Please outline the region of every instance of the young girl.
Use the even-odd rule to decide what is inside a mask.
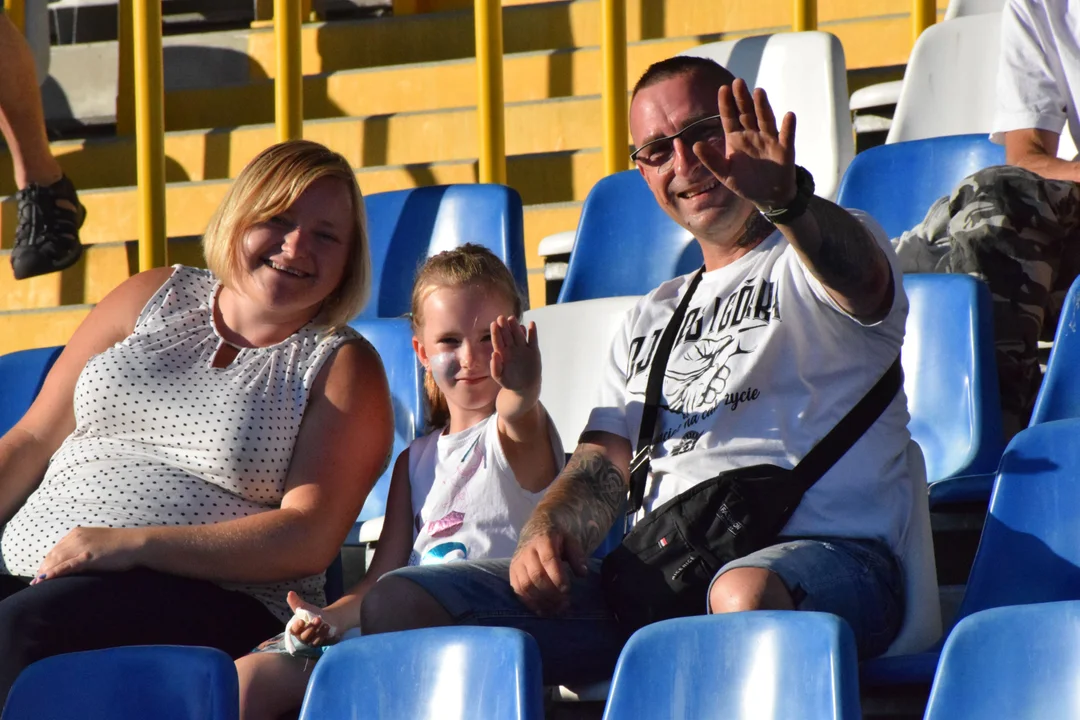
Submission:
[[[384,524],[372,564],[364,579],[334,604],[320,610],[290,593],[288,602],[297,613],[288,626],[288,648],[280,635],[238,661],[242,718],[276,718],[299,709],[314,659],[327,644],[338,641],[347,629],[358,635],[361,600],[382,574],[409,564],[427,564],[453,560],[511,557],[520,529],[563,464],[563,451],[558,435],[538,399],[541,385],[541,362],[534,324],[525,329],[518,321],[522,307],[513,277],[501,261],[486,249],[472,244],[431,257],[417,274],[412,296],[413,347],[425,370],[425,387],[430,406],[430,434],[416,440],[398,457],[392,475]],[[299,657],[288,653],[300,645]]]

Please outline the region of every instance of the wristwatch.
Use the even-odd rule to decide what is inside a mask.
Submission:
[[[761,211],[762,215],[775,225],[788,225],[803,214],[807,208],[810,198],[814,195],[815,185],[813,178],[810,172],[801,166],[795,165],[796,194],[787,206],[766,211]]]

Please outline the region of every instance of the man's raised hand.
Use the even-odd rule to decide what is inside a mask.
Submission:
[[[732,85],[721,87],[718,94],[719,110],[724,131],[724,142],[721,147],[703,142],[696,143],[693,149],[695,154],[720,182],[736,194],[752,202],[760,209],[765,211],[787,206],[796,195],[794,142],[796,123],[794,113],[786,113],[779,128],[765,90],[758,88],[751,92],[743,79],[736,79]]]

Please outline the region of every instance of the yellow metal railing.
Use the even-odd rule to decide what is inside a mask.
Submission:
[[[605,175],[628,169],[628,107],[626,79],[627,75],[627,45],[626,0],[601,0],[602,110],[603,134],[603,158]]]
[[[809,31],[813,31],[817,29],[817,0],[794,0],[794,8],[793,31],[798,32]]]
[[[912,45],[916,41],[921,33],[936,22],[937,8],[937,4],[935,0],[912,0],[913,4],[912,9]]]
[[[478,107],[479,155],[478,180],[483,183],[506,184],[505,127],[504,118],[503,79],[502,5],[500,0],[474,0],[476,60],[478,77]]]
[[[162,16],[160,0],[134,0],[132,21],[134,56],[134,105],[137,175],[139,207],[139,259],[140,271],[163,266],[167,263],[165,213],[164,96],[162,42]]]
[[[20,32],[25,33],[25,0],[4,0],[3,4],[5,13]]]
[[[274,0],[274,22],[276,69],[275,86],[275,115],[278,142],[301,138],[303,124],[301,40],[302,11],[301,0]]]

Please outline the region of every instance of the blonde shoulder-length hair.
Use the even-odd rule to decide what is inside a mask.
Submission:
[[[286,210],[316,181],[326,177],[336,178],[346,184],[352,197],[354,226],[344,274],[337,288],[325,299],[316,322],[332,332],[344,326],[359,313],[369,296],[372,272],[364,201],[353,171],[346,158],[318,143],[302,140],[293,140],[271,146],[254,158],[240,173],[210,220],[202,241],[207,267],[227,286],[233,286],[241,263],[241,247],[244,235],[251,228]]]

